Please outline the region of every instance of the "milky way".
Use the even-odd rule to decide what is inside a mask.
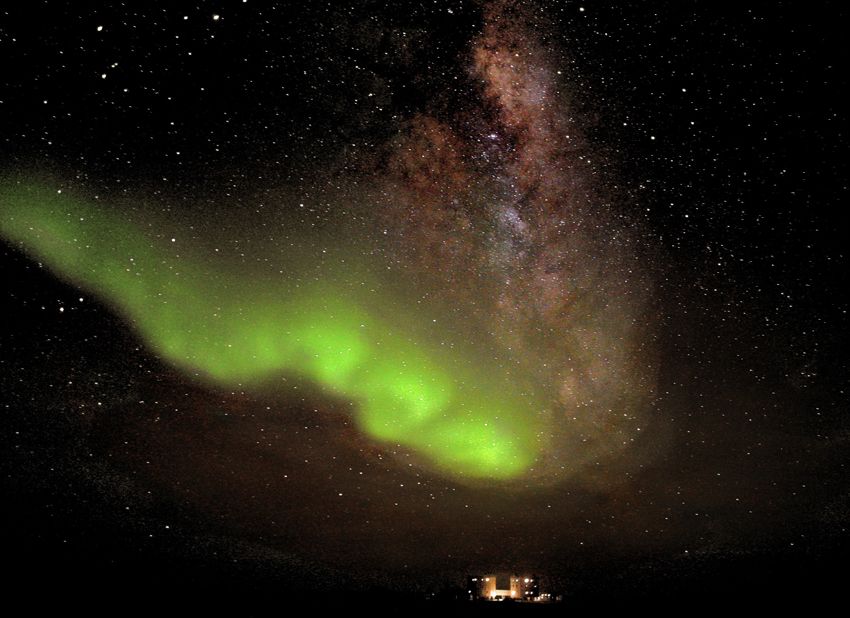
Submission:
[[[596,177],[593,151],[584,141],[583,129],[570,104],[568,94],[537,35],[510,3],[494,3],[486,10],[484,30],[472,45],[470,72],[480,83],[480,101],[452,126],[428,116],[417,117],[394,158],[386,190],[386,208],[392,221],[402,221],[402,253],[430,280],[444,303],[459,302],[485,323],[498,344],[546,384],[547,406],[552,419],[548,429],[552,446],[539,472],[557,478],[569,477],[589,464],[610,457],[627,445],[646,422],[646,406],[654,391],[653,323],[646,306],[651,300],[650,254],[639,260],[634,234],[614,212]]]

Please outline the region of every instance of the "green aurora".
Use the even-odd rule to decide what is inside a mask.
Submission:
[[[229,264],[220,255],[212,258],[202,245],[156,233],[156,222],[132,223],[132,217],[101,204],[93,204],[36,183],[6,182],[0,189],[0,235],[70,283],[92,293],[119,312],[157,355],[192,377],[225,387],[243,386],[259,388],[280,377],[303,380],[353,404],[353,419],[364,434],[386,445],[397,445],[418,455],[445,474],[464,479],[513,479],[530,471],[546,446],[541,438],[547,408],[516,375],[515,366],[469,336],[453,338],[419,303],[402,301],[391,285],[381,285],[374,272],[381,270],[348,248],[317,252],[308,239],[290,242],[285,257],[289,270],[275,277]]]

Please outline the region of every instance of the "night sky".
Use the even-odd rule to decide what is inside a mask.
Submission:
[[[325,591],[419,593],[461,583],[468,572],[535,572],[575,605],[667,598],[716,601],[733,592],[757,602],[822,599],[835,594],[848,544],[847,261],[842,211],[846,204],[847,13],[838,3],[557,2],[487,1],[276,3],[235,0],[227,2],[28,3],[0,10],[0,262],[5,287],[0,343],[3,546],[12,588],[23,598],[44,594],[58,605],[121,593],[126,600],[165,591],[208,603],[248,597],[270,603],[291,593]]]

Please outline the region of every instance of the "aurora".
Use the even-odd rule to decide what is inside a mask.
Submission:
[[[59,277],[91,293],[116,310],[155,354],[191,377],[224,387],[261,387],[280,375],[317,386],[327,393],[351,402],[356,426],[371,439],[412,451],[446,474],[467,479],[510,479],[527,473],[541,452],[545,407],[514,373],[509,362],[484,346],[475,347],[467,341],[451,341],[429,313],[414,303],[401,311],[391,288],[374,275],[375,267],[360,257],[292,242],[295,253],[287,263],[290,270],[275,278],[243,272],[205,257],[203,248],[183,239],[169,238],[109,209],[35,183],[7,182],[0,192],[0,231],[5,239],[44,264]]]

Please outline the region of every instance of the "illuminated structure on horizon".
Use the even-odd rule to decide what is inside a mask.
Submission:
[[[498,573],[494,574],[474,575],[468,577],[467,590],[470,600],[479,600],[502,601],[506,600],[523,601],[543,601],[550,600],[551,595],[540,592],[540,578],[535,575]]]

